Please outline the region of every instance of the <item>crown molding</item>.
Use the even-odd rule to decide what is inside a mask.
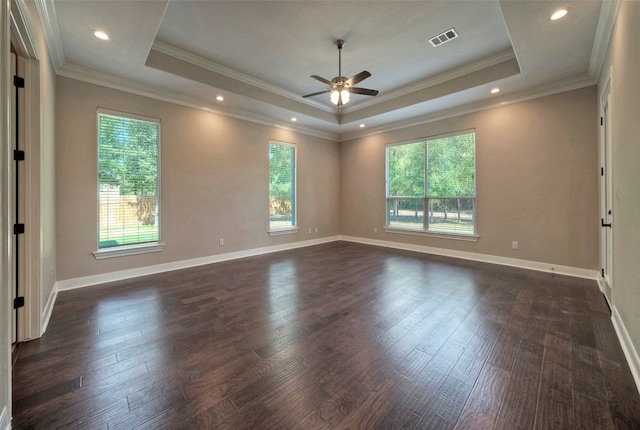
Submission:
[[[299,125],[282,123],[278,120],[268,116],[230,107],[223,107],[194,99],[181,93],[138,82],[125,79],[72,64],[66,63],[58,70],[57,75],[105,87],[110,88],[176,104],[234,118],[268,126],[281,128],[320,138],[337,141],[338,135]]]
[[[226,91],[286,110],[296,115],[305,115],[332,124],[339,124],[339,118],[335,113],[314,107],[301,98],[284,96],[271,91],[220,73],[205,67],[181,59],[172,55],[152,49],[145,62],[145,66],[203,84],[210,88],[216,88]]]
[[[45,0],[34,0],[35,6],[41,21],[47,46],[56,74],[65,63],[65,58],[61,34],[59,28],[59,24],[54,2]]]
[[[392,123],[363,131],[358,131],[341,135],[323,131],[313,128],[281,122],[269,116],[249,112],[239,109],[211,104],[207,104],[180,93],[137,82],[115,77],[111,75],[67,63],[58,71],[58,75],[85,82],[176,104],[268,126],[289,130],[307,135],[338,142],[342,142],[368,136],[426,124],[454,117],[564,92],[595,85],[596,81],[590,75],[582,75],[554,82],[500,97],[467,104],[411,119]]]
[[[338,114],[339,118],[356,113],[371,106],[419,92],[470,74],[513,60],[517,60],[514,51],[510,48],[499,53],[464,65],[419,82],[382,95],[368,101],[359,104],[354,108],[345,107],[342,113]],[[174,46],[160,41],[155,41],[151,49],[158,52],[212,72],[287,98],[296,102],[301,102],[299,95],[224,66]],[[335,113],[333,108],[309,99],[302,99],[303,103],[329,113]]]
[[[594,85],[598,82],[589,75],[581,75],[541,85],[536,87],[494,98],[466,104],[453,108],[440,111],[403,121],[396,122],[362,131],[341,135],[338,141],[341,142],[366,137],[372,135],[390,132],[411,127],[418,126],[455,117],[534,99],[561,93]]]
[[[281,96],[299,102],[301,101],[301,97],[297,94],[238,71],[219,64],[205,58],[160,41],[156,40],[152,45],[151,49],[156,51],[221,75],[261,89]],[[325,105],[312,100],[302,99],[302,102],[314,107],[330,113],[335,113],[335,110]]]
[[[513,49],[509,49],[500,53],[478,60],[439,74],[421,81],[378,96],[374,99],[369,100],[358,104],[357,108],[351,109],[345,109],[345,113],[347,112],[352,113],[376,104],[424,90],[429,88],[475,72],[493,66],[506,62],[513,59],[517,59]]]
[[[601,9],[593,45],[590,60],[588,71],[589,75],[598,81],[602,70],[603,62],[604,62],[619,10],[621,0],[604,0],[601,5]]]
[[[497,81],[521,74],[521,69],[515,57],[504,62],[492,65],[440,83],[426,87],[419,91],[377,103],[366,108],[349,112],[340,117],[340,124],[346,124],[365,120],[372,117],[405,108],[410,106],[419,105],[446,96],[497,82]]]

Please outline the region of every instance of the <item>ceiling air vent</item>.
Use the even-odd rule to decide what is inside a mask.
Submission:
[[[435,36],[430,39],[430,43],[435,47],[439,46],[449,41],[458,37],[458,35],[454,28],[452,28],[440,34]]]

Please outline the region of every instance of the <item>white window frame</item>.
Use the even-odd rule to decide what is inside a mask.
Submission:
[[[473,199],[473,232],[468,233],[460,232],[404,228],[397,226],[390,226],[388,216],[388,203],[389,199],[397,198],[397,196],[389,196],[389,148],[393,147],[422,142],[427,146],[429,141],[455,136],[474,133],[474,152],[478,144],[475,140],[476,132],[475,128],[463,130],[399,142],[391,143],[385,145],[385,206],[385,232],[397,234],[421,236],[476,242],[479,238],[477,231],[477,218],[476,213],[477,191],[477,157],[474,153],[474,196],[459,196],[462,198]],[[430,197],[427,195],[428,186],[427,188],[429,174],[428,170],[428,165],[425,157],[425,177],[423,178],[425,182],[425,195],[417,198],[426,202],[430,199],[440,199],[449,197]],[[451,198],[457,198],[457,196]]]
[[[269,157],[271,144],[288,146],[294,148],[294,156],[293,194],[292,198],[293,202],[292,215],[294,221],[294,225],[281,228],[271,228],[270,211],[267,212],[268,218],[267,218],[269,227],[268,232],[269,236],[278,236],[290,234],[296,234],[299,232],[297,210],[297,186],[298,164],[297,166],[298,149],[296,144],[292,143],[274,140],[270,140],[267,149],[267,155],[269,174],[270,178],[271,163]],[[270,190],[270,179],[269,177],[268,191],[267,189],[269,202],[271,197]]]
[[[97,215],[97,236],[96,241],[97,251],[93,252],[94,257],[98,260],[102,259],[133,255],[163,251],[165,246],[161,239],[161,134],[162,128],[160,119],[124,112],[102,108],[98,108],[96,115],[96,148],[97,194],[98,198]],[[154,242],[131,244],[121,246],[105,248],[100,248],[99,242],[100,238],[100,214],[99,207],[100,185],[99,153],[100,115],[106,115],[157,123],[158,127],[157,154],[158,152],[157,165],[157,193],[158,197],[157,206],[158,240]]]

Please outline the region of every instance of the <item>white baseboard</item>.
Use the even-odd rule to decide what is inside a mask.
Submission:
[[[57,292],[159,273],[225,261],[316,245],[341,240],[351,242],[438,255],[540,271],[597,280],[599,272],[592,270],[511,258],[418,245],[387,241],[368,239],[350,236],[332,236],[324,238],[246,250],[191,259],[95,275],[58,281],[55,286],[44,313],[48,322]]]
[[[483,262],[514,267],[539,271],[589,279],[597,280],[599,276],[599,271],[592,270],[532,261],[477,253],[453,250],[442,248],[388,241],[370,239],[348,236],[340,236],[340,240],[371,245],[418,252],[475,261]]]
[[[74,289],[116,281],[159,273],[203,265],[242,258],[266,254],[281,251],[311,246],[335,241],[339,240],[339,236],[331,236],[323,238],[252,249],[185,260],[137,268],[114,272],[71,279],[56,282],[55,292]]]
[[[610,309],[612,309],[612,292],[611,288],[607,286],[602,277],[598,277],[598,285],[600,290],[603,294],[605,298]]]
[[[614,328],[632,374],[638,391],[640,392],[640,359],[626,328],[615,306],[612,309],[612,320]]]
[[[0,429],[3,430],[10,430],[11,426],[10,425],[10,418],[8,412],[7,406],[4,406],[2,411],[0,415]]]
[[[40,336],[44,335],[48,326],[53,310],[58,293],[58,283],[55,283],[53,287],[44,309],[41,316],[41,324],[39,337]]]

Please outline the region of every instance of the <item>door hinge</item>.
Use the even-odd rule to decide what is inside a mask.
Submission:
[[[603,123],[603,117],[601,117],[600,120],[600,124],[602,127]]]
[[[25,232],[25,224],[21,223],[16,223],[18,224],[14,224],[14,235],[24,234]]]
[[[14,150],[13,154],[14,160],[15,161],[24,161],[25,159],[25,151],[21,150]]]
[[[14,300],[13,304],[13,308],[16,309],[20,308],[25,306],[25,298],[23,297],[16,297]]]
[[[24,78],[17,76],[14,75],[14,86],[18,88],[24,88],[25,86],[25,82]]]
[[[604,279],[605,273],[604,275],[604,270],[602,267],[601,271],[601,275]]]
[[[601,176],[604,176],[604,169],[605,168],[601,167]]]

